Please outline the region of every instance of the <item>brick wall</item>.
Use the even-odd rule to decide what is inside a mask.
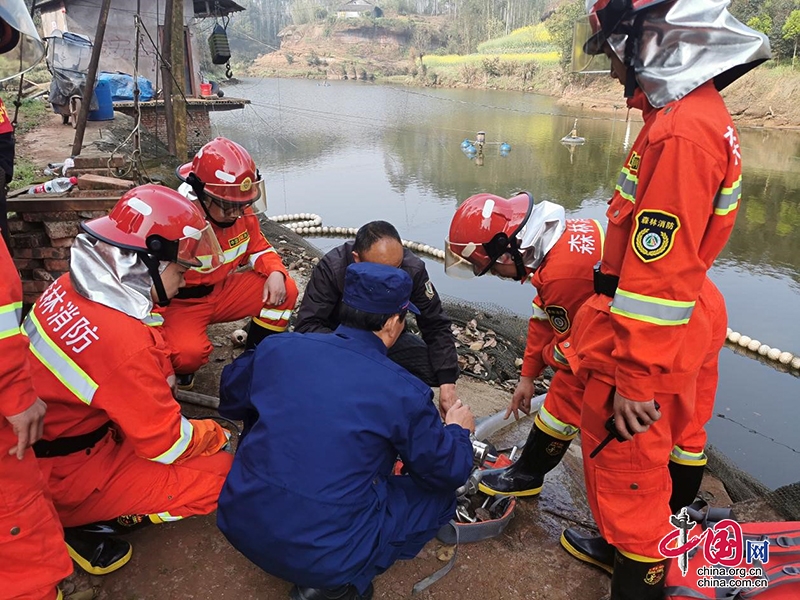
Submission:
[[[84,220],[104,216],[117,200],[103,198],[77,201],[52,199],[48,200],[9,200],[9,208],[8,225],[11,252],[22,279],[24,302],[32,304],[53,281],[69,270],[70,247],[79,230],[79,223]],[[62,207],[69,210],[57,210]]]
[[[212,138],[209,114],[207,109],[189,107],[187,118],[187,144],[190,152],[194,153]],[[142,110],[142,126],[150,133],[156,136],[163,144],[167,145],[166,119],[163,106],[159,106],[157,112],[153,106],[144,106]],[[127,110],[117,109],[116,109],[127,114]]]

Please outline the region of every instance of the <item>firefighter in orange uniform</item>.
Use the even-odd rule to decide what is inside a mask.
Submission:
[[[247,349],[252,348],[267,335],[285,331],[298,296],[297,286],[283,265],[280,257],[261,232],[257,214],[266,211],[266,191],[264,182],[252,158],[243,147],[227,139],[218,137],[201,148],[192,161],[178,168],[177,175],[184,182],[178,190],[201,207],[223,250],[225,259],[223,267],[209,273],[204,266],[186,272],[186,285],[164,313],[163,333],[173,352],[172,359],[181,389],[191,389],[195,371],[207,362],[213,347],[208,338],[206,331],[208,325],[252,317],[248,330]],[[243,272],[235,272],[242,267],[250,267]]]
[[[489,194],[479,194],[464,201],[454,215],[446,245],[448,256],[445,267],[449,274],[463,273],[480,275],[486,272],[523,281],[530,280],[536,291],[519,382],[505,417],[520,410],[529,415],[535,380],[548,364],[555,372],[543,406],[537,413],[528,441],[519,460],[509,468],[484,477],[478,485],[488,495],[534,496],[541,491],[545,474],[556,466],[579,431],[583,386],[572,372],[569,360],[576,364],[569,336],[571,323],[581,305],[595,292],[593,271],[602,254],[604,231],[597,221],[590,219],[565,219],[563,207],[546,201],[533,206],[528,216],[529,195],[522,194],[508,200]],[[697,405],[691,424],[681,435],[671,453],[669,467],[672,484],[670,507],[673,513],[694,501],[701,485],[705,463],[706,425],[712,415],[718,379],[718,356],[726,336],[727,318],[723,296],[708,278],[701,293],[713,317],[713,333],[697,384]],[[567,530],[560,542],[571,554],[612,573],[614,550],[599,536],[582,536],[575,530]],[[492,256],[504,249],[491,243],[497,237],[513,237],[521,231],[518,247],[525,270],[519,273],[513,261],[514,250],[509,247],[493,262]]]
[[[589,23],[593,33],[581,48],[589,56],[605,53],[611,62],[612,75],[625,85],[629,106],[643,110],[644,125],[626,160],[607,211],[609,221],[603,259],[597,275],[600,288],[582,307],[573,323],[572,338],[579,361],[578,375],[585,383],[581,423],[587,496],[601,534],[616,550],[610,600],[653,600],[662,598],[666,563],[658,549],[659,541],[670,532],[670,480],[668,462],[677,440],[695,418],[697,381],[714,332],[714,307],[703,291],[707,271],[724,246],[734,225],[741,189],[741,159],[738,134],[718,90],[770,57],[767,37],[742,25],[726,11],[727,0],[670,0],[601,0],[589,3]],[[609,443],[594,459],[589,456],[606,436],[605,423],[613,414],[618,434],[626,441]]]
[[[62,528],[30,446],[41,437],[46,406],[33,390],[27,349],[28,341],[20,329],[23,294],[18,274],[5,242],[8,238],[5,215],[5,193],[0,204],[0,285],[0,408],[0,596],[6,600],[59,600],[63,597],[56,585],[72,572],[72,564],[66,551]],[[6,55],[0,63],[0,81],[15,76],[37,64],[44,55],[44,48],[23,0],[7,0],[0,5],[0,54]],[[13,129],[4,106],[0,103],[0,167],[10,181],[13,166]],[[4,188],[8,180],[2,178],[0,184]]]
[[[571,323],[581,304],[593,291],[593,268],[602,255],[604,233],[601,225],[593,219],[566,219],[564,207],[547,201],[536,204],[527,192],[507,200],[490,194],[479,194],[465,200],[454,215],[446,243],[446,271],[453,276],[490,273],[524,282],[530,279],[537,292],[534,298],[521,374],[506,416],[521,410],[528,415],[534,391],[534,381],[549,364],[555,372],[543,406],[537,414],[521,456],[513,465],[501,471],[484,476],[479,485],[482,491],[491,495],[534,496],[541,491],[545,475],[559,463],[578,432],[582,387],[571,371],[568,361],[571,345],[569,339]]]
[[[161,186],[145,185],[126,192],[108,216],[85,222],[71,249],[70,272],[60,277],[42,294],[22,325],[29,338],[31,370],[37,393],[49,405],[43,436],[33,447],[65,532],[69,554],[82,568],[95,575],[110,572],[130,560],[130,544],[107,536],[149,523],[169,521],[213,511],[233,457],[222,450],[227,444],[227,433],[212,420],[191,420],[183,417],[172,393],[173,374],[166,346],[157,327],[150,326],[154,302],[165,306],[183,284],[183,271],[201,263],[196,257],[203,256],[207,270],[222,265],[222,251],[200,211],[177,192]]]
[[[31,383],[26,337],[21,332],[19,319],[22,308],[22,290],[18,275],[4,242],[0,237],[0,355],[4,356],[0,370],[0,579],[3,589],[3,598],[18,600],[51,600],[62,597],[56,585],[72,572],[72,565],[66,550],[62,528],[47,491],[46,485],[30,446],[41,437],[46,405],[36,396]]]

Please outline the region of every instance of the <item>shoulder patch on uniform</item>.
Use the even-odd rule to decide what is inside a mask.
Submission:
[[[426,296],[429,300],[434,298],[435,292],[432,282],[429,279],[425,284],[425,294]]]
[[[680,219],[675,215],[661,210],[642,210],[636,217],[636,223],[632,238],[632,247],[637,256],[644,262],[651,262],[661,259],[671,251],[676,234],[680,227]]]
[[[241,244],[249,239],[249,231],[244,231],[236,237],[228,239],[228,244],[231,249]]]
[[[569,319],[568,311],[563,307],[555,305],[548,305],[545,309],[551,325],[557,332],[562,334],[568,331],[571,325]]]

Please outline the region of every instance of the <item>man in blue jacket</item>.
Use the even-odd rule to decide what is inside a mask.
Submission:
[[[413,282],[407,273],[391,266],[362,262],[347,266],[340,323],[333,334],[284,334],[272,336],[225,368],[222,378],[220,412],[223,416],[244,421],[246,432],[219,500],[218,525],[231,544],[266,572],[296,583],[289,596],[294,600],[356,600],[373,598],[372,579],[400,559],[412,559],[455,513],[455,490],[467,481],[473,462],[469,433],[474,429],[474,416],[458,400],[441,421],[429,387],[385,356],[404,329],[406,311],[418,312],[409,299]],[[397,456],[402,459],[407,476],[392,475]]]

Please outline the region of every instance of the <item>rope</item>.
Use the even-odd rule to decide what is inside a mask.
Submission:
[[[298,213],[294,214],[286,214],[268,217],[270,221],[280,223],[298,235],[310,236],[354,237],[359,229],[353,228],[322,226],[322,219],[319,215],[311,213]],[[794,370],[800,371],[800,356],[763,344],[757,340],[728,328],[726,340],[775,363],[790,367]],[[417,253],[425,254],[437,260],[443,261],[445,257],[444,251],[426,244],[407,240],[401,240],[403,246]]]

